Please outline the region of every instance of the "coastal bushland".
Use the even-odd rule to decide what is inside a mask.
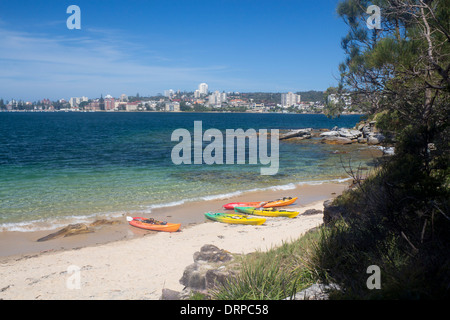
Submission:
[[[272,248],[265,252],[259,251],[240,257],[238,263],[240,267],[237,276],[229,278],[227,282],[215,289],[212,293],[213,299],[222,300],[273,300],[290,299],[298,292],[312,285],[317,280],[313,273],[314,268],[308,268],[308,255],[317,242],[320,234],[319,230],[312,230],[296,240],[288,242],[284,242],[281,246]]]
[[[337,95],[337,102],[327,104],[327,115],[336,116],[350,107],[346,104],[351,96],[351,106],[364,111],[368,121],[376,121],[376,125],[386,138],[384,143],[394,147],[395,155],[380,158],[377,168],[366,177],[354,176],[355,186],[333,200],[333,206],[339,206],[343,217],[317,230],[306,246],[303,239],[266,254],[258,253],[258,260],[244,260],[241,276],[231,281],[217,297],[237,299],[277,299],[288,296],[314,282],[337,284],[339,289],[330,293],[330,299],[444,299],[450,296],[450,177],[449,173],[450,155],[449,127],[450,107],[450,0],[382,0],[378,1],[344,0],[337,5],[337,12],[349,28],[341,43],[346,56],[339,67],[340,77],[338,86],[329,91]],[[379,6],[381,14],[381,28],[368,28],[366,22],[368,17],[367,8],[371,5]],[[371,288],[367,285],[368,267],[374,265],[380,268],[380,288]]]
[[[374,173],[363,181],[358,181],[357,187],[336,198],[333,204],[341,206],[341,211],[345,213],[343,219],[323,231],[312,259],[319,281],[337,283],[342,289],[331,297],[347,299],[441,299],[450,296],[450,213],[449,167],[450,63],[450,0],[426,1],[377,1],[347,0],[339,3],[337,11],[349,27],[349,31],[342,41],[342,46],[346,54],[346,60],[340,65],[341,77],[337,91],[341,94],[348,93],[352,98],[352,103],[364,108],[370,120],[376,118],[376,125],[388,138],[385,142],[395,146],[395,155],[383,159]],[[380,6],[382,15],[382,28],[370,30],[364,25],[367,18],[366,8],[372,4]],[[381,290],[368,290],[366,283],[367,275],[366,270],[369,265],[377,265],[381,271]],[[339,114],[343,106],[333,105],[329,114]]]

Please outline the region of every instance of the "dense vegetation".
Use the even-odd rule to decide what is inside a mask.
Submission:
[[[450,214],[449,164],[450,66],[450,0],[422,1],[378,1],[346,0],[338,4],[337,12],[349,26],[349,32],[342,42],[347,58],[340,66],[341,74],[340,90],[351,93],[353,102],[363,106],[369,117],[377,116],[377,125],[395,146],[395,155],[384,160],[369,179],[359,182],[359,187],[336,199],[346,213],[346,219],[322,237],[317,254],[317,264],[324,272],[321,276],[322,280],[330,279],[343,287],[342,297],[351,298],[441,298],[450,296]],[[368,265],[379,265],[383,281],[381,290],[368,290],[365,281],[368,275],[364,272]],[[366,26],[366,8],[372,4],[379,5],[382,15],[382,29],[369,30]]]
[[[449,173],[450,59],[450,0],[383,0],[377,1],[345,0],[338,3],[337,11],[350,28],[341,43],[347,58],[340,66],[341,80],[335,92],[350,94],[354,105],[364,109],[370,120],[376,118],[377,126],[395,147],[395,155],[382,159],[376,170],[363,181],[356,175],[357,186],[335,199],[333,204],[340,206],[343,218],[330,226],[322,227],[315,242],[308,245],[307,252],[300,261],[295,253],[291,254],[297,267],[288,266],[283,262],[288,250],[281,250],[265,264],[270,266],[280,262],[266,270],[256,262],[246,261],[244,275],[226,291],[235,293],[232,298],[247,297],[277,298],[282,295],[288,296],[293,287],[300,288],[313,281],[338,284],[341,289],[330,296],[336,299],[444,299],[450,297],[450,177]],[[366,23],[368,17],[367,8],[371,5],[380,6],[382,17],[381,29],[368,29]],[[381,289],[369,289],[367,267],[377,265],[381,273]],[[282,294],[268,295],[260,292],[274,292],[272,281],[284,273],[290,274],[292,279],[282,282]],[[245,295],[248,290],[256,290],[245,282],[251,282],[249,270],[261,272],[252,276],[268,280],[261,283],[256,295]],[[342,104],[330,105],[330,114],[338,115],[342,110]],[[299,251],[304,245],[299,242],[290,244]]]

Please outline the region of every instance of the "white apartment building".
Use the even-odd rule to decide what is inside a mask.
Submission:
[[[281,103],[282,107],[290,107],[290,106],[299,104],[301,101],[301,95],[295,94],[291,92],[287,92],[289,93],[283,93],[281,96]]]
[[[84,97],[85,96],[81,97],[71,97],[69,101],[71,108],[78,107],[78,105],[82,102],[86,101],[87,102],[89,100],[88,97]]]
[[[208,104],[211,105],[219,105],[222,103],[226,102],[227,98],[227,94],[225,92],[221,93],[218,91],[213,92],[208,98]]]
[[[198,89],[200,93],[200,94],[207,95],[208,93],[208,84],[204,83],[201,83],[198,88]]]

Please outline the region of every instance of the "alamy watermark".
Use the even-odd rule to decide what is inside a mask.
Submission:
[[[194,127],[193,138],[189,130],[181,128],[174,130],[171,136],[171,141],[178,141],[179,143],[173,147],[171,154],[172,162],[176,165],[184,164],[188,165],[193,164],[205,164],[209,165],[216,164],[246,164],[246,142],[248,139],[248,164],[258,164],[258,160],[261,165],[268,165],[268,167],[260,167],[260,175],[274,175],[278,172],[279,166],[279,129],[270,129],[270,154],[269,156],[268,139],[269,135],[267,129],[259,129],[258,133],[255,129],[226,129],[225,140],[221,131],[217,129],[207,129],[203,134],[202,125],[202,121],[194,121]],[[224,140],[225,142],[226,152],[224,161]],[[210,142],[210,143],[203,148],[203,142]],[[193,152],[193,161],[192,158],[192,150]]]
[[[381,8],[376,5],[372,5],[367,8],[366,13],[371,15],[366,19],[366,24],[369,29],[381,29]]]
[[[70,265],[67,269],[67,273],[69,276],[66,280],[66,288],[70,290],[77,290],[81,289],[81,268],[78,266],[74,265]]]
[[[69,30],[76,29],[81,29],[81,10],[79,6],[75,5],[71,5],[67,8],[66,13],[72,15],[67,18],[66,25]]]
[[[379,266],[375,265],[370,265],[365,272],[372,275],[367,278],[366,284],[367,288],[371,290],[376,289],[381,289],[381,274]]]

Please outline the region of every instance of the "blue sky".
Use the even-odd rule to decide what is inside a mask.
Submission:
[[[186,0],[134,1],[90,0],[52,1],[19,0],[0,2],[0,97],[8,100],[12,98],[32,101],[44,98],[56,99],[83,96],[94,98],[109,94],[117,97],[122,93],[131,94],[154,95],[168,89],[194,91],[202,81],[208,83],[210,90],[247,92],[251,91],[274,92],[321,90],[336,84],[338,65],[345,57],[339,44],[347,29],[345,23],[335,15],[338,0],[258,0]],[[67,7],[74,4],[81,8],[81,30],[70,30],[66,27]]]

